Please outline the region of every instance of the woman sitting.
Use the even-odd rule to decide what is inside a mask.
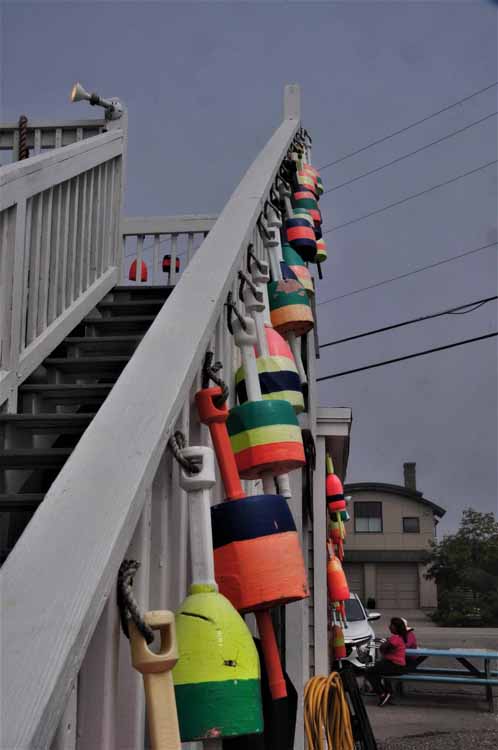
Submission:
[[[405,624],[401,618],[395,617],[391,619],[389,629],[391,633],[389,638],[381,644],[380,651],[382,655],[382,659],[373,666],[366,670],[365,677],[370,683],[374,691],[379,697],[379,706],[385,706],[392,698],[392,689],[390,681],[382,678],[392,676],[403,674],[406,670],[406,645],[408,634]]]

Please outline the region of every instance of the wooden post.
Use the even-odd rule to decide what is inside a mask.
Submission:
[[[301,116],[300,91],[300,86],[297,84],[289,84],[285,86],[284,93],[284,120],[300,120]]]

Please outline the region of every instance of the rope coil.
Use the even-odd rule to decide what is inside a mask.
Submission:
[[[123,633],[129,639],[129,632],[128,623],[130,619],[132,620],[139,631],[149,645],[154,641],[154,632],[145,622],[142,614],[134,596],[132,590],[134,576],[140,568],[140,562],[133,560],[124,560],[121,565],[118,573],[117,594],[117,600]]]
[[[324,746],[329,750],[354,750],[355,746],[352,729],[350,711],[340,676],[336,671],[327,677],[323,676],[315,676],[306,683],[304,694],[304,716],[306,737],[309,750],[324,750]]]

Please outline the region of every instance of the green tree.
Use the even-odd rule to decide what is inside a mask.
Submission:
[[[493,513],[481,513],[469,507],[463,513],[459,529],[455,534],[446,536],[440,541],[432,544],[427,577],[437,582],[439,595],[439,605],[434,619],[443,624],[460,625],[478,617],[483,625],[498,625],[498,523]]]

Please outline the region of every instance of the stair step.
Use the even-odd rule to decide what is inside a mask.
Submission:
[[[9,425],[21,430],[28,430],[35,434],[55,433],[58,434],[81,434],[90,423],[95,415],[95,413],[53,414],[0,414],[0,427],[3,425]]]
[[[114,333],[122,333],[124,331],[136,332],[137,330],[145,332],[155,320],[156,315],[131,315],[129,316],[116,316],[104,318],[93,318],[87,317],[82,322],[75,330],[77,332],[86,326],[93,326],[100,331],[106,331],[108,336]]]
[[[84,357],[92,356],[92,352],[98,352],[98,354],[93,356],[102,356],[108,353],[129,353],[131,355],[142,339],[144,335],[138,334],[132,335],[115,335],[93,336],[68,336],[57,348],[53,354],[57,356],[64,352],[71,346],[77,346],[80,351],[84,351]]]
[[[36,510],[45,497],[44,493],[26,493],[24,494],[0,494],[0,511],[27,511]]]
[[[128,285],[122,285],[114,287],[109,293],[110,294],[130,295],[135,299],[140,298],[141,295],[145,298],[154,297],[160,297],[167,299],[173,291],[175,287],[170,285],[153,285],[141,284],[140,286]]]
[[[26,469],[49,468],[60,468],[66,461],[72,453],[73,448],[27,448],[23,449],[11,449],[0,451],[0,469]]]
[[[141,300],[112,300],[100,302],[97,306],[98,310],[106,313],[111,312],[113,316],[118,315],[124,316],[138,314],[152,314],[157,315],[165,303],[165,299],[160,299],[153,298]]]
[[[45,360],[43,364],[47,367],[52,367],[63,372],[77,375],[83,378],[87,373],[90,378],[98,375],[102,376],[105,373],[115,374],[123,369],[130,360],[130,356],[93,356],[95,357],[62,358],[50,357]]]
[[[85,404],[96,401],[102,402],[107,396],[112,388],[112,384],[31,384],[25,383],[20,386],[19,390],[21,394],[28,394],[37,395],[44,399],[49,400],[58,404]]]

